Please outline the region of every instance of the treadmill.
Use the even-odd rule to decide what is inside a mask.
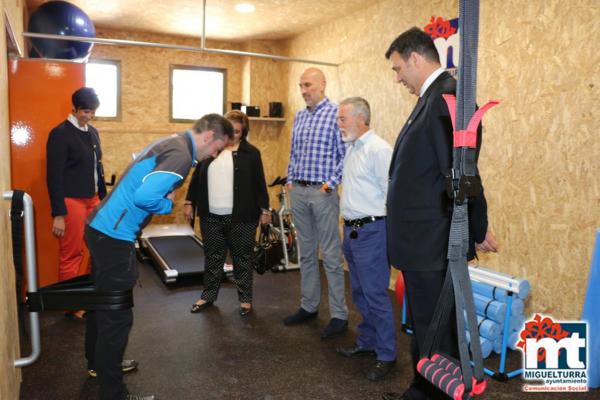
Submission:
[[[178,278],[202,275],[205,269],[205,256],[202,242],[189,225],[185,224],[161,224],[159,225],[150,225],[144,228],[138,242],[138,249],[141,261],[151,260],[153,265],[159,274],[164,283],[168,284],[176,282]]]

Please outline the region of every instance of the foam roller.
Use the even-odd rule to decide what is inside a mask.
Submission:
[[[445,367],[427,358],[422,358],[417,365],[417,369],[420,374],[431,383],[455,400],[463,400],[464,390],[464,384],[462,381],[461,375],[455,375],[446,370]]]
[[[511,349],[512,350],[517,350],[517,346],[516,346],[518,342],[520,331],[513,331],[509,333],[509,337],[507,343],[507,348]],[[493,343],[493,351],[498,354],[502,353],[502,336],[499,336]]]
[[[461,375],[460,366],[456,363],[441,355],[436,353],[430,359],[435,362],[454,375]],[[472,383],[472,390],[470,393],[471,396],[479,395],[483,393],[487,387],[487,382],[485,379],[480,382],[475,381],[477,380],[473,376]]]
[[[493,342],[486,338],[480,336],[480,343],[482,355],[483,359],[489,357],[493,349]],[[469,350],[470,348],[470,335],[468,331],[466,331],[466,336],[469,343]]]
[[[514,315],[522,315],[524,312],[524,302],[523,300],[519,298],[514,298],[511,307],[511,314]]]
[[[484,297],[478,294],[474,294],[474,299],[476,311],[479,315],[486,317],[495,321],[500,322],[504,320],[505,313],[506,309],[506,304],[486,297]]]
[[[479,332],[481,336],[486,338],[492,341],[496,339],[501,333],[501,326],[496,322],[486,318],[478,315],[477,317],[477,321],[479,328]]]

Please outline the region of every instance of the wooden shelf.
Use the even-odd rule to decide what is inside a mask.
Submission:
[[[250,121],[260,121],[279,122],[284,122],[287,120],[284,118],[264,117],[248,117]]]

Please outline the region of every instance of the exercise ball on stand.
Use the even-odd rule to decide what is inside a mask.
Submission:
[[[94,24],[86,13],[78,7],[65,1],[51,1],[43,4],[34,11],[29,18],[28,31],[34,33],[40,33],[67,36],[79,36],[92,38],[96,36]],[[86,60],[90,54],[94,43],[40,38],[30,38],[31,44],[29,56],[33,58],[47,58],[77,60]]]

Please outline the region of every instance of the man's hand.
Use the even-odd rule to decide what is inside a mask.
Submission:
[[[492,231],[488,230],[485,237],[484,241],[475,245],[477,251],[483,253],[488,252],[492,252],[496,253],[499,249],[499,245]]]
[[[183,209],[184,215],[185,220],[189,222],[192,220],[193,211],[193,207],[192,204],[185,204]]]
[[[291,182],[287,182],[286,185],[287,189],[290,190],[293,188],[293,183]]]
[[[334,190],[333,189],[329,187],[330,186],[326,183],[324,183],[319,190],[322,194],[330,193]]]
[[[59,238],[64,236],[65,230],[65,223],[64,216],[56,216],[55,218],[54,216],[52,230],[53,235]]]

